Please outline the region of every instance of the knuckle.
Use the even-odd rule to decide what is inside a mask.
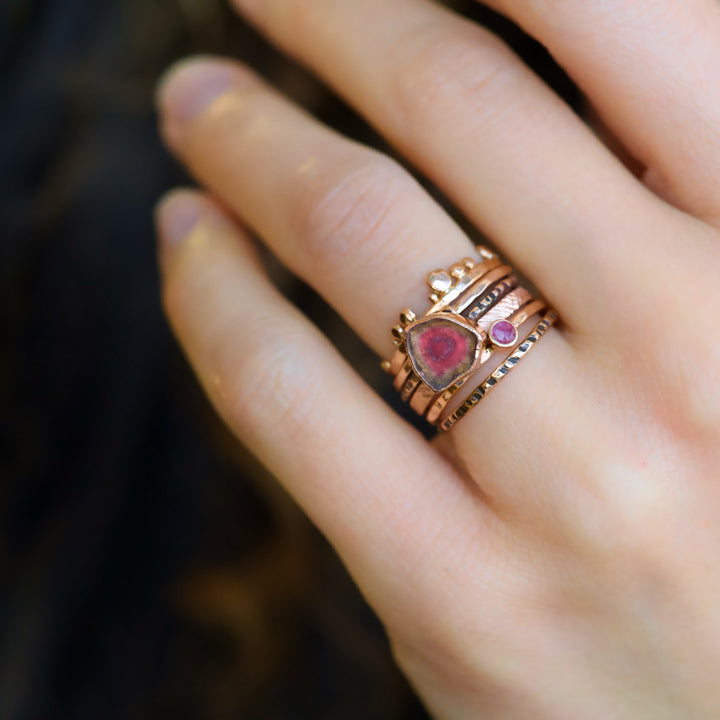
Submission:
[[[335,271],[351,258],[353,263],[370,261],[375,257],[381,257],[386,261],[392,247],[405,231],[407,216],[417,199],[417,187],[414,180],[391,159],[379,154],[369,153],[369,157],[363,160],[353,169],[340,174],[336,171],[320,174],[315,181],[304,186],[297,197],[294,212],[299,235],[299,247],[306,261],[327,271]]]
[[[244,434],[249,432],[265,434],[269,430],[291,443],[295,441],[301,432],[307,432],[312,423],[312,410],[318,390],[317,373],[312,371],[297,343],[288,338],[287,332],[275,333],[271,331],[263,334],[263,341],[249,348],[244,343],[240,346],[230,347],[222,363],[218,376],[229,379],[222,390],[220,403],[224,419],[236,432]],[[270,340],[270,336],[279,336],[277,341]]]
[[[485,125],[502,118],[511,103],[523,94],[513,90],[520,79],[519,65],[508,47],[492,34],[478,27],[466,27],[459,33],[457,27],[425,27],[400,44],[397,51],[401,56],[396,63],[397,71],[393,76],[395,105],[399,114],[398,125],[411,135],[415,132],[427,132],[427,126],[447,128],[448,118],[465,117]]]
[[[601,568],[621,582],[653,575],[662,560],[662,549],[666,544],[668,531],[675,519],[674,481],[666,468],[667,457],[655,453],[651,458],[642,449],[645,445],[650,446],[653,440],[635,436],[631,441],[618,440],[616,444],[628,443],[625,450],[617,449],[603,461],[599,460],[584,483],[592,486],[594,499],[590,505],[585,504],[582,523],[576,526],[583,550],[593,556]]]
[[[613,309],[612,336],[616,363],[609,371],[621,373],[623,389],[643,406],[649,426],[659,428],[673,438],[674,443],[686,442],[691,444],[717,426],[720,419],[720,348],[714,315],[720,303],[720,294],[708,283],[699,282],[701,271],[689,275],[671,268],[654,279],[653,285],[645,288],[645,294],[641,297],[634,291],[628,290],[627,297],[634,295],[632,313],[627,312],[627,302],[624,316],[621,302]],[[672,297],[682,299],[681,303],[672,304],[668,288],[672,288]]]

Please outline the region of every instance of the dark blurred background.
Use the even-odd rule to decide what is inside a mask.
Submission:
[[[344,133],[390,152],[364,122],[301,69],[277,54],[217,0],[0,0],[0,423],[0,720],[135,720],[316,719],[413,720],[427,717],[391,660],[383,631],[330,548],[277,485],[217,421],[199,391],[163,319],[159,305],[152,221],[153,204],[166,189],[189,180],[160,146],[152,95],[158,76],[171,61],[191,53],[219,53],[239,57],[255,66],[288,94]],[[383,394],[387,392],[375,359],[316,295],[269,260],[269,270],[280,286],[319,324]],[[451,3],[499,32],[566,97],[574,99],[573,87],[537,45],[471,0]]]

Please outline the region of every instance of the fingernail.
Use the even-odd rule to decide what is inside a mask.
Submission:
[[[170,249],[175,247],[188,237],[200,219],[202,212],[202,201],[194,191],[181,189],[171,191],[159,202],[156,211],[156,221],[162,248]]]
[[[237,67],[223,61],[207,58],[193,58],[180,61],[171,67],[159,82],[157,95],[159,108],[165,128],[171,138],[183,130],[185,126],[210,106],[212,102],[238,84],[241,73]]]

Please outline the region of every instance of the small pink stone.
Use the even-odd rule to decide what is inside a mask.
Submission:
[[[493,324],[490,334],[493,341],[496,344],[503,347],[512,345],[517,341],[518,331],[512,323],[506,320],[501,320]]]

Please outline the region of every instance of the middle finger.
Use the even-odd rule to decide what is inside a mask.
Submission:
[[[619,294],[608,298],[607,286],[630,288],[639,261],[649,249],[657,250],[657,233],[652,230],[668,226],[670,210],[641,185],[599,141],[571,110],[492,34],[428,0],[235,0],[236,5],[279,45],[311,67],[361,110],[415,165],[428,175],[562,310],[566,323],[584,313],[583,322],[592,321],[602,309],[606,313]]]
[[[416,312],[428,303],[422,273],[453,264],[475,253],[467,236],[408,173],[388,157],[333,133],[266,85],[248,69],[228,60],[193,60],[172,71],[161,95],[163,136],[193,173],[257,232],[286,266],[319,291],[354,327],[377,352],[386,354],[390,343],[389,331],[402,307],[414,305]],[[206,104],[189,119],[185,110],[194,98]],[[203,93],[219,93],[208,105]]]

